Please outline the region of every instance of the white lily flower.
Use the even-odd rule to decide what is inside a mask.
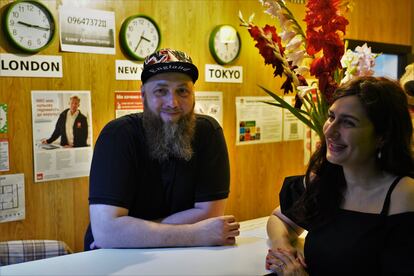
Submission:
[[[303,41],[303,37],[299,35],[298,35],[289,41],[289,42],[286,46],[286,50],[291,51],[292,51],[299,48],[302,45]]]
[[[306,52],[305,50],[298,50],[300,51],[290,52],[286,53],[286,57],[288,61],[292,61],[292,65],[297,66],[299,67],[301,64],[305,56]]]
[[[274,1],[260,0],[260,1],[263,7],[264,6],[268,8],[263,12],[267,14],[268,14],[272,17],[278,17],[279,12],[280,14],[281,7],[278,3]]]
[[[287,30],[284,30],[281,34],[280,32],[280,36],[283,42],[284,41],[290,41],[294,36],[295,38],[296,32],[289,30],[291,31]]]

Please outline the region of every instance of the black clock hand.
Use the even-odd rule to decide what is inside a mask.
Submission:
[[[147,38],[143,36],[141,36],[142,39],[148,42],[150,42],[152,41]]]
[[[19,21],[16,23],[30,27],[32,27],[32,25],[28,23],[20,21]]]
[[[139,40],[137,45],[134,51],[135,53],[137,51],[138,47],[140,44],[142,40],[147,40],[145,41],[151,42],[146,38],[144,37],[145,31],[143,31],[140,37],[140,40]]]
[[[142,36],[141,36],[134,50],[134,52],[136,52],[142,40]]]
[[[38,29],[46,31],[49,31],[51,29],[49,28],[43,27],[35,25],[32,25],[32,27]]]
[[[50,28],[42,27],[37,25],[33,25],[25,22],[19,21],[17,23],[25,26],[38,29],[47,31],[51,29]]]

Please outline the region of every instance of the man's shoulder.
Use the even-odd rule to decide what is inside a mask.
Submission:
[[[78,117],[82,119],[86,119],[86,117],[79,109],[79,112]]]
[[[197,127],[199,127],[207,129],[211,129],[215,130],[217,129],[221,129],[221,127],[217,120],[210,116],[201,114],[196,114],[196,119]]]
[[[110,132],[114,131],[116,132],[120,131],[124,131],[128,132],[141,129],[142,123],[142,113],[135,113],[133,114],[129,114],[115,119],[111,121],[104,127],[103,131],[106,132]]]
[[[64,110],[60,113],[60,117],[66,117],[67,113],[69,110],[69,108],[68,108]]]

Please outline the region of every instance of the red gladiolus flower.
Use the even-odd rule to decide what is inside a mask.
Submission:
[[[308,9],[306,15],[305,20],[307,24],[307,54],[314,55],[323,50],[323,57],[315,58],[310,66],[310,73],[319,79],[319,88],[329,102],[331,98],[330,93],[338,86],[333,79],[333,74],[336,69],[341,68],[340,60],[344,53],[344,44],[342,40],[348,20],[342,16],[338,14],[338,6],[341,0],[309,0],[307,6]]]
[[[279,52],[282,57],[284,53],[284,48],[281,43],[281,38],[277,35],[275,27],[267,25],[262,29],[250,23],[248,31],[253,38],[257,42],[255,46],[259,49],[260,54],[265,58],[265,64],[271,64],[274,69],[275,67],[274,76],[282,76],[283,72],[283,61],[277,58],[274,52],[275,51]]]

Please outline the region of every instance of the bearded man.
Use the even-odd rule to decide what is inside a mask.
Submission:
[[[194,114],[194,84],[198,77],[198,69],[186,53],[170,49],[163,49],[148,56],[145,60],[141,77],[142,83],[141,91],[144,102],[144,112],[125,116],[110,122],[102,131],[95,146],[90,175],[90,184],[89,205],[91,222],[85,237],[85,250],[100,248],[127,248],[226,245],[235,243],[235,238],[239,233],[239,224],[232,215],[224,216],[225,202],[229,192],[229,163],[227,150],[222,129],[212,117]]]

